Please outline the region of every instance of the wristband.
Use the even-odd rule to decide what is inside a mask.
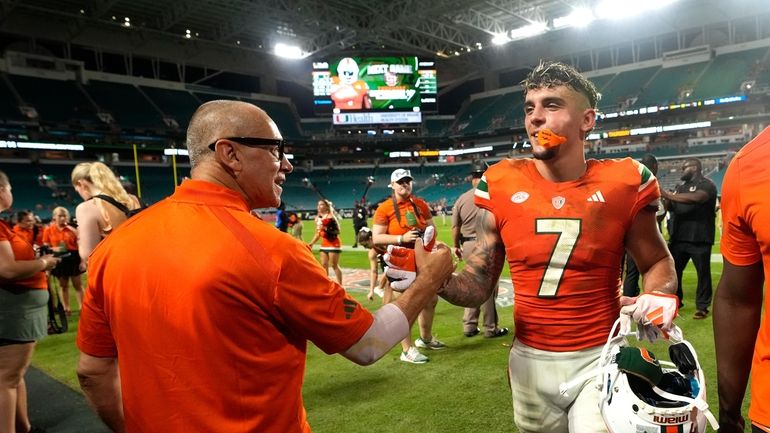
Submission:
[[[400,244],[404,243],[403,242],[403,238],[402,235],[399,235],[397,239],[397,243]]]
[[[46,271],[48,266],[47,262],[42,258],[39,259],[43,264],[44,265],[42,271]]]

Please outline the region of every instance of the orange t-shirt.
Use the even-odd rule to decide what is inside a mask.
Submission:
[[[36,259],[33,247],[29,242],[14,232],[4,221],[0,221],[0,242],[4,241],[9,242],[15,259],[20,261],[25,260],[27,261]],[[47,290],[46,273],[41,271],[28,278],[12,281],[0,282],[0,287],[4,286],[27,287],[25,288]]]
[[[63,244],[68,251],[73,251],[78,250],[77,235],[76,229],[68,225],[63,228],[59,228],[54,222],[45,228],[42,239],[44,244],[48,245],[54,249],[58,249]]]
[[[723,223],[723,231],[720,243],[721,252],[726,260],[737,266],[747,266],[763,261],[765,280],[770,276],[770,188],[770,128],[767,128],[739,151],[730,164],[723,181],[721,207]],[[770,318],[764,313],[758,333],[755,346],[751,374],[751,402],[749,412],[749,418],[764,425],[770,425]],[[770,297],[765,291],[764,308],[766,312],[770,310]]]
[[[44,230],[40,230],[35,240],[34,228],[26,229],[17,224],[13,228],[13,232],[25,240],[32,245],[42,245],[42,235]]]
[[[626,233],[639,210],[656,202],[660,194],[657,181],[650,171],[635,161],[628,158],[621,160],[588,160],[585,175],[573,181],[555,183],[546,180],[539,174],[532,159],[504,160],[489,168],[478,185],[475,194],[475,204],[493,213],[505,248],[515,290],[514,315],[516,335],[524,344],[543,350],[560,352],[580,350],[604,344],[612,325],[619,315],[620,277],[621,261],[625,251],[624,240]]]
[[[328,354],[345,351],[362,337],[373,321],[372,316],[326,275],[305,244],[251,215],[247,204],[238,193],[218,185],[200,180],[185,180],[172,196],[130,219],[98,245],[89,258],[88,285],[79,324],[77,343],[82,352],[99,357],[118,357],[127,432],[157,432],[185,433],[194,431],[227,432],[310,432],[301,395],[308,339]]]
[[[387,226],[386,234],[401,235],[406,233],[416,227],[421,230],[426,229],[426,220],[433,218],[429,207],[423,199],[410,195],[407,200],[397,202],[400,214],[400,222],[396,217],[395,211],[392,198],[389,198],[381,203],[376,210],[373,218],[374,224]],[[409,213],[414,216],[414,221],[411,216],[407,215]],[[419,212],[415,212],[416,207]]]

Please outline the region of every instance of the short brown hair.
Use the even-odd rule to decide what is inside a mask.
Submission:
[[[521,83],[524,89],[525,98],[528,91],[543,88],[551,88],[559,86],[566,86],[583,95],[587,98],[591,108],[596,108],[599,99],[599,95],[593,83],[580,74],[576,69],[571,66],[557,62],[540,62]]]

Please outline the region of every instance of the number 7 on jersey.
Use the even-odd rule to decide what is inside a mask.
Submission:
[[[555,297],[566,266],[573,252],[581,233],[581,219],[536,219],[536,234],[559,234],[550,257],[548,265],[544,273],[538,292],[538,297]]]

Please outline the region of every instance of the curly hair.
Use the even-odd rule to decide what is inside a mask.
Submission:
[[[596,108],[600,95],[593,83],[580,74],[576,69],[571,66],[558,62],[547,62],[541,61],[521,83],[524,89],[524,97],[531,90],[543,88],[551,88],[561,86],[566,86],[583,95],[587,98],[591,108]]]

